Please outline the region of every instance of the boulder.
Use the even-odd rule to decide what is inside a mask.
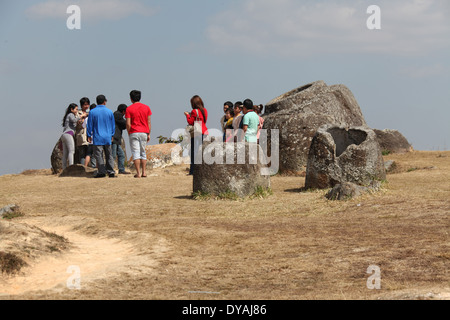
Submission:
[[[393,153],[404,153],[412,151],[413,149],[411,145],[403,135],[399,131],[395,130],[387,129],[383,130],[373,129],[377,137],[378,142],[382,151],[382,152]]]
[[[58,174],[62,172],[62,163],[63,149],[61,139],[58,139],[58,140],[52,151],[51,158],[51,169],[53,174]]]
[[[327,193],[326,198],[330,200],[347,200],[359,196],[367,190],[367,188],[348,182],[342,182],[344,183],[337,184]]]
[[[390,173],[394,172],[397,168],[397,163],[393,160],[386,160],[388,161],[384,161],[384,165],[386,173]]]
[[[93,168],[85,168],[83,165],[77,164],[69,166],[67,168],[63,170],[59,176],[60,177],[92,177],[94,172],[97,170]]]
[[[326,124],[336,124],[346,126],[365,126],[366,123],[358,103],[350,90],[345,85],[336,85],[328,86],[322,81],[317,81],[293,90],[278,97],[267,103],[265,112],[263,129],[267,129],[269,150],[270,150],[271,130],[279,129],[279,167],[281,173],[295,175],[304,172],[308,159],[308,154],[311,142],[318,128]]]
[[[327,193],[325,197],[330,200],[348,200],[360,196],[365,193],[379,189],[381,185],[380,181],[375,181],[369,186],[365,187],[349,182],[344,182],[337,184]]]
[[[362,186],[369,186],[375,181],[385,180],[386,174],[382,154],[374,131],[367,127],[353,127],[347,128],[343,126],[333,125],[326,125],[319,128],[313,139],[309,153],[306,173],[305,188],[322,189],[333,187],[337,184],[345,182],[350,182]]]
[[[164,168],[170,166],[181,163],[182,153],[182,149],[178,144],[172,143],[165,144],[151,145],[146,146],[147,165],[146,165],[148,169],[160,168]],[[133,158],[131,157],[128,164],[129,168],[133,170],[135,169]]]
[[[269,189],[270,185],[270,175],[267,169],[267,159],[259,145],[250,143],[229,143],[205,141],[202,146],[203,154],[201,163],[194,165],[193,184],[193,189],[194,193],[198,192],[216,196],[225,193],[230,192],[240,197],[245,197],[254,194],[257,188]]]
[[[2,217],[10,214],[14,214],[20,213],[20,208],[18,205],[14,204],[10,204],[0,209],[0,218],[4,218]]]

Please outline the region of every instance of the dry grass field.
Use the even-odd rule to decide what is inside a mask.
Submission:
[[[236,300],[373,299],[450,299],[450,241],[450,152],[415,152],[385,156],[397,162],[396,172],[388,175],[381,191],[345,201],[330,201],[324,198],[326,191],[302,191],[305,178],[276,176],[271,179],[273,195],[263,199],[229,200],[192,200],[192,177],[186,175],[186,167],[182,166],[153,170],[147,179],[135,179],[130,176],[121,176],[115,179],[63,178],[51,175],[49,170],[27,171],[19,175],[0,176],[0,208],[9,204],[19,204],[23,216],[0,222],[0,252],[12,254],[26,264],[15,274],[3,273],[0,279],[0,299],[205,299]],[[367,286],[369,265],[379,266],[381,273],[381,288],[370,290]],[[81,283],[81,290],[69,290],[67,280],[71,277],[70,266],[78,267]]]

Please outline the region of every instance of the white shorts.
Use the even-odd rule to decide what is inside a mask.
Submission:
[[[131,153],[132,153],[133,160],[147,160],[145,146],[146,148],[147,142],[147,137],[148,137],[147,133],[134,133],[129,135]]]

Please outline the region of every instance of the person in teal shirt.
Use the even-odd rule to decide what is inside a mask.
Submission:
[[[254,106],[252,100],[246,99],[243,104],[243,111],[244,115],[243,120],[243,130],[245,134],[245,142],[257,143],[257,137],[259,121],[259,116],[254,110]]]

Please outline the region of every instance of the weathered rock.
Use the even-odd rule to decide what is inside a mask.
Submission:
[[[372,191],[375,191],[379,189],[381,185],[381,181],[374,181],[368,186],[361,186],[354,183],[348,182],[344,182],[337,184],[327,193],[325,197],[330,200],[348,200],[353,198],[358,197],[365,193]]]
[[[60,177],[92,177],[93,174],[96,170],[92,168],[86,168],[82,165],[77,164],[70,166],[69,166],[65,169],[62,172],[59,176]]]
[[[384,161],[384,165],[386,173],[390,173],[396,170],[397,169],[397,165],[395,161],[391,160],[386,160],[388,161]]]
[[[306,188],[323,189],[333,187],[337,184],[345,182],[351,182],[363,186],[367,186],[372,184],[374,180],[385,180],[386,176],[382,154],[378,143],[374,131],[366,127],[354,127],[346,128],[342,126],[332,125],[327,125],[320,127],[313,139],[308,157],[305,186]]]
[[[0,218],[1,218],[6,215],[16,213],[20,213],[20,208],[18,205],[14,204],[10,204],[0,209]]]
[[[395,130],[387,129],[383,130],[373,129],[377,137],[380,147],[383,152],[396,153],[404,153],[412,151],[413,149],[411,145],[403,135],[399,131]]]
[[[320,91],[327,87],[326,83],[323,81],[318,81],[300,87],[292,90],[273,99],[265,105],[265,115],[280,111],[285,110],[296,107],[300,105],[304,102],[312,99],[321,92]]]
[[[330,200],[347,200],[356,197],[360,196],[363,193],[367,191],[367,188],[348,182],[342,182],[344,183],[337,184],[327,193],[326,198]]]
[[[177,164],[182,163],[182,150],[180,146],[174,143],[169,143],[165,144],[151,145],[146,146],[147,163],[146,165],[148,169],[163,168]],[[129,168],[133,170],[135,169],[133,158],[131,157],[128,164]]]
[[[213,142],[205,141],[202,146],[203,150],[203,158],[200,164],[194,164],[193,192],[199,192],[217,196],[230,191],[240,197],[245,197],[254,194],[258,187],[265,189],[270,188],[270,175],[267,170],[266,158],[260,146],[256,144],[242,143],[231,143]]]
[[[263,129],[268,129],[268,142],[270,151],[270,138],[272,129],[279,129],[279,160],[280,172],[287,174],[299,174],[304,171],[307,164],[308,154],[312,139],[318,128],[326,124],[335,124],[347,126],[365,126],[366,122],[359,106],[351,91],[344,85],[327,86],[324,81],[318,81],[291,91],[274,99],[267,104]]]
[[[58,139],[57,143],[53,149],[51,156],[51,169],[53,174],[58,174],[62,172],[62,163],[63,149],[61,139]]]

